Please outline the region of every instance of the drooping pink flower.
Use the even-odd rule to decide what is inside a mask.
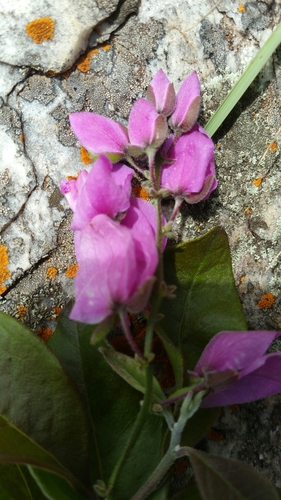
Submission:
[[[189,203],[196,203],[207,198],[216,187],[217,183],[215,176],[214,153],[214,144],[205,131],[198,123],[187,133],[183,135],[167,150],[165,150],[165,157],[168,161],[162,166],[161,177],[161,188],[166,190],[174,196],[183,198]]]
[[[102,214],[93,218],[91,222],[80,231],[76,232],[80,235],[75,242],[76,250],[79,256],[79,269],[75,279],[75,304],[70,316],[73,319],[87,323],[96,324],[123,308],[127,308],[133,312],[139,312],[148,301],[154,279],[153,275],[158,262],[158,256],[154,239],[150,237],[145,241],[141,242],[135,238],[130,228],[115,222],[106,215]]]
[[[108,118],[100,115],[88,112],[80,112],[76,113],[71,113],[69,116],[71,127],[76,136],[82,145],[96,158],[100,155],[105,155],[111,159],[111,161],[116,162],[120,160],[126,156],[126,151],[128,143],[129,143],[127,130],[123,125]]]
[[[201,98],[200,97],[200,83],[196,72],[194,71],[183,81],[177,94],[176,99],[176,105],[174,110],[171,116],[169,121],[170,125],[173,130],[179,130],[182,132],[186,132],[190,130],[193,126],[197,120],[199,114]]]
[[[153,238],[156,242],[157,223],[155,206],[151,203],[143,199],[139,198],[132,198],[131,200],[130,207],[127,212],[125,218],[121,222],[122,225],[125,225],[130,228],[133,232],[135,238],[139,240],[141,245],[149,238]],[[162,250],[164,251],[167,243],[167,237],[164,237],[163,240]],[[166,219],[162,215],[162,225],[164,226],[166,223]],[[147,226],[147,222],[149,223],[149,227]]]
[[[221,332],[214,337],[205,348],[194,370],[191,374],[204,380],[205,386],[210,392],[203,400],[201,407],[211,407],[250,402],[281,392],[281,352],[265,354],[272,341],[279,336],[281,332],[267,331],[240,331],[236,332]]]
[[[136,146],[143,149],[144,152],[150,149],[155,149],[159,148],[166,138],[168,132],[168,128],[166,118],[161,114],[159,115],[151,102],[147,101],[146,99],[140,98],[134,104],[130,113],[128,127],[128,132],[131,146]]]
[[[161,68],[156,74],[152,80],[148,88],[147,93],[147,97],[149,101],[153,104],[157,112],[162,114],[166,116],[170,116],[174,110],[176,103],[176,95],[173,84],[169,80]]]
[[[114,219],[123,216],[130,205],[131,185],[131,181],[133,174],[133,170],[125,165],[119,163],[114,165],[111,162],[106,156],[100,156],[93,165],[90,172],[82,171],[77,180],[65,181],[62,182],[62,191],[66,196],[74,213],[71,229],[76,230],[81,230],[84,226],[90,222],[92,218],[99,214],[106,214]]]

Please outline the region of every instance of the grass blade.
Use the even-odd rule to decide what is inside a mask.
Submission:
[[[252,60],[247,68],[236,83],[228,95],[208,122],[205,129],[210,136],[213,136],[224,121],[255,78],[261,70],[269,58],[273,53],[281,42],[281,23],[280,23],[263,46]]]

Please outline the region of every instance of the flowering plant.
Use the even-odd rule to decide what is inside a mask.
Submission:
[[[278,499],[277,490],[248,465],[241,469],[238,462],[208,455],[192,447],[199,441],[213,421],[220,405],[244,403],[281,392],[281,353],[265,353],[271,343],[280,333],[269,331],[247,331],[244,315],[234,286],[227,237],[222,228],[215,228],[200,238],[177,245],[167,244],[173,237],[173,223],[183,202],[193,204],[208,198],[217,185],[213,141],[197,122],[200,106],[200,86],[196,71],[186,78],[177,92],[161,69],[154,77],[148,89],[147,99],[141,98],[134,103],[129,117],[128,128],[105,117],[86,112],[70,114],[71,128],[93,159],[92,167],[61,183],[61,190],[73,211],[72,230],[79,269],[75,281],[75,303],[60,317],[56,331],[48,343],[51,351],[14,320],[3,315],[0,342],[6,358],[1,360],[1,395],[10,387],[9,400],[2,399],[0,448],[8,463],[28,464],[28,469],[21,473],[37,492],[35,498],[68,499],[73,500],[106,498],[110,500],[187,498],[194,499],[255,498]],[[197,484],[190,484],[183,497],[171,494],[167,475],[174,463],[183,457],[189,457]],[[29,405],[29,417],[26,421],[15,397],[14,385],[25,394],[24,403]],[[20,347],[23,358],[33,367],[17,373],[13,360]],[[162,209],[164,199],[173,199],[173,207],[169,216]],[[14,480],[19,471],[9,466],[8,473]],[[47,409],[50,398],[55,406],[55,416]],[[9,438],[10,452],[2,429]],[[35,386],[34,377],[42,383]],[[145,199],[137,195],[145,191]]]

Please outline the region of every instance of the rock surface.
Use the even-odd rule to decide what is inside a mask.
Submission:
[[[138,1],[81,0],[78,4],[65,0],[60,2],[0,0],[1,51],[0,70],[0,249],[7,248],[9,260],[8,273],[0,272],[1,310],[18,317],[36,331],[43,327],[54,328],[58,312],[71,296],[75,260],[70,223],[71,215],[59,189],[60,180],[85,168],[80,158],[80,146],[69,127],[68,112],[87,110],[108,116],[125,124],[132,104],[136,98],[145,94],[148,81],[161,67],[177,87],[188,73],[197,69],[202,85],[203,103],[201,123],[206,123],[261,45],[266,41],[280,20],[281,2],[272,0],[240,3],[226,0],[194,2],[190,0],[142,0],[137,11]],[[221,224],[229,235],[235,279],[250,328],[281,329],[280,255],[281,249],[280,153],[281,99],[281,53],[279,49],[221,129],[214,136],[219,187],[209,200],[197,206],[185,206],[176,220],[178,239],[201,235],[214,225]],[[205,446],[212,452],[243,459],[263,470],[277,484],[281,486],[280,461],[278,450],[280,437],[280,396],[255,405],[247,405],[235,413],[228,409],[214,427],[221,430],[223,437],[219,442],[210,440]],[[38,33],[38,23],[26,29],[30,22],[49,18]],[[269,308],[267,301],[261,303],[262,296],[271,293],[273,298]],[[263,431],[258,442],[260,427]]]

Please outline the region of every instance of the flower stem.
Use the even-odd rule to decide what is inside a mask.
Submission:
[[[175,219],[178,213],[179,209],[183,202],[183,198],[179,197],[176,197],[175,200],[175,204],[173,210],[173,212],[170,218],[169,222],[173,222]]]

